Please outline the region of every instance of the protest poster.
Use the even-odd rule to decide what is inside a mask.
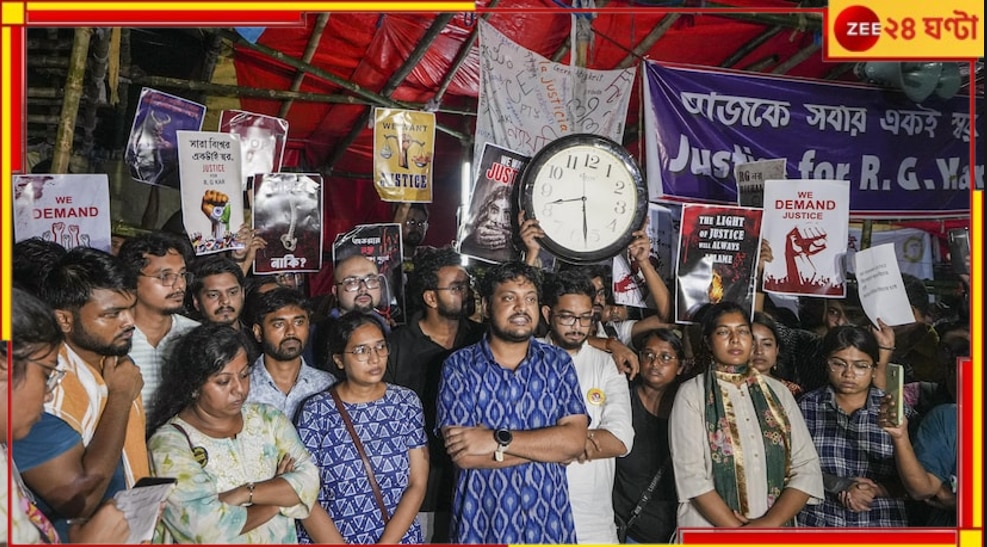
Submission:
[[[284,149],[288,133],[288,121],[284,119],[240,110],[225,110],[221,112],[219,127],[220,132],[238,135],[241,152],[241,189],[245,191],[250,177],[258,174],[277,173],[281,170]]]
[[[177,131],[183,225],[196,255],[201,255],[244,248],[245,243],[237,240],[237,231],[244,221],[243,193],[241,187],[241,150],[236,136],[224,133],[193,131]]]
[[[899,269],[902,274],[909,274],[921,279],[934,279],[934,249],[932,237],[929,232],[915,228],[896,228],[884,230],[875,229],[871,232],[870,241],[870,247],[888,243],[894,244]],[[855,226],[850,226],[848,230],[848,242],[846,255],[843,261],[846,273],[848,277],[855,274],[853,256],[857,251],[862,241],[862,228]]]
[[[14,224],[14,240],[20,241],[34,237],[59,244],[67,249],[81,246],[90,247],[108,252],[111,248],[111,229],[109,183],[107,174],[39,174],[35,175],[14,175],[12,180]]]
[[[402,266],[403,260],[402,234],[401,225],[396,223],[381,223],[379,224],[358,225],[348,232],[338,235],[332,245],[332,258],[334,266],[353,255],[363,255],[375,263],[379,273],[383,278],[381,298],[377,311],[389,319],[400,324],[405,322],[405,303],[403,291],[404,286]]]
[[[685,204],[682,209],[676,277],[676,323],[692,323],[694,315],[703,304],[730,301],[740,304],[752,317],[753,311],[755,270],[760,246],[758,237],[761,227],[762,211],[758,209],[724,206]]]
[[[673,266],[675,262],[676,242],[678,236],[681,210],[681,206],[673,203],[671,207],[649,202],[647,233],[651,242],[650,260],[666,287],[674,287]],[[647,288],[644,277],[636,263],[628,258],[628,254],[624,252],[613,258],[612,272],[614,300],[616,304],[654,309],[656,305]]]
[[[267,242],[267,246],[257,251],[254,262],[254,272],[260,274],[270,274],[284,272],[318,272],[322,265],[323,234],[322,210],[323,180],[320,174],[275,173],[256,175],[254,179],[252,221],[256,234]]]
[[[970,265],[971,246],[969,232],[969,227],[951,229],[948,234],[950,263],[953,269],[954,273],[961,275],[970,275]]]
[[[433,158],[435,142],[435,113],[381,108],[375,108],[374,113],[374,134],[373,167],[375,175],[375,187],[381,200],[389,202],[413,202],[432,203]]]
[[[771,248],[773,260],[765,264],[763,286],[765,291],[785,294],[804,295],[833,298],[844,298],[846,289],[843,270],[843,258],[847,249],[849,216],[850,182],[843,180],[794,179],[778,181],[770,180],[765,182],[764,230],[762,236]]]
[[[138,182],[169,187],[176,189],[180,188],[179,176],[177,131],[184,130],[197,131],[201,129],[206,110],[205,106],[177,96],[144,87],[141,92],[124,157],[132,179]]]
[[[889,243],[857,251],[854,257],[858,292],[863,310],[873,325],[878,325],[877,319],[880,318],[886,325],[893,326],[915,323],[915,318],[911,308],[898,265],[894,245]]]
[[[786,158],[741,163],[735,164],[734,173],[737,185],[738,205],[745,207],[752,207],[763,208],[763,194],[764,182],[768,180],[780,180],[786,178]]]
[[[478,178],[474,182],[467,215],[461,227],[459,238],[459,253],[489,262],[502,263],[521,258],[512,241],[512,228],[515,222],[511,198],[516,180],[530,158],[502,147],[487,143],[484,147],[479,162]]]

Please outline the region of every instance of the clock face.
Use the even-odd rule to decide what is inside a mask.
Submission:
[[[546,249],[564,259],[578,263],[596,261],[614,256],[629,244],[632,233],[642,225],[647,207],[646,190],[639,170],[626,150],[608,139],[592,135],[573,135],[554,141],[538,153],[525,171],[522,183],[521,204],[527,218],[537,218],[546,235],[541,242]]]

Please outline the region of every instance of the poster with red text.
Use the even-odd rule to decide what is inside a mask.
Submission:
[[[196,255],[210,254],[244,247],[244,243],[236,239],[237,231],[244,221],[243,193],[240,184],[240,147],[236,136],[219,132],[177,131],[178,142],[182,205],[184,227]]]
[[[490,262],[501,263],[518,259],[520,255],[515,247],[513,239],[515,220],[511,197],[517,177],[531,158],[492,144],[486,143],[480,158],[477,172],[479,176],[473,185],[468,213],[460,229],[459,242],[459,253]]]
[[[843,257],[847,250],[849,216],[850,182],[843,180],[793,180],[766,180],[764,191],[764,230],[762,236],[770,247],[773,260],[765,265],[763,283],[764,291],[784,294],[805,295],[833,298],[844,298],[846,289],[843,268]]]
[[[111,247],[111,228],[109,188],[108,176],[104,174],[38,174],[38,175],[13,175],[14,240],[19,241],[33,237],[57,243],[67,249],[80,246],[98,249],[109,252]]]
[[[362,255],[373,261],[384,281],[381,293],[381,300],[377,307],[377,311],[397,324],[404,324],[406,315],[405,310],[403,272],[401,266],[403,262],[402,226],[393,222],[376,224],[358,225],[346,233],[337,235],[332,247],[332,259],[334,265],[356,254]]]
[[[731,301],[740,305],[752,316],[753,310],[755,266],[757,262],[762,213],[761,209],[726,206],[702,205],[686,204],[682,210],[676,278],[676,323],[692,323],[694,315],[704,304]]]

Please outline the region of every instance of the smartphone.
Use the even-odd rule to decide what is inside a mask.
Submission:
[[[894,425],[897,426],[902,423],[904,415],[903,386],[904,374],[903,366],[892,363],[888,363],[886,373],[886,392],[892,396],[895,404]]]
[[[619,338],[617,329],[615,325],[612,321],[608,321],[603,324],[604,331],[609,338],[615,338],[615,339]]]
[[[173,484],[177,482],[177,479],[173,477],[143,477],[134,484],[133,488],[137,488],[165,484]]]

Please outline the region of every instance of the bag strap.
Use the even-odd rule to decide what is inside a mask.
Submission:
[[[637,504],[632,510],[628,520],[626,521],[625,526],[629,529],[631,525],[640,515],[647,504],[650,500],[652,495],[669,463],[671,459],[670,457],[665,460],[648,486],[642,494]]]
[[[329,392],[360,456],[367,475],[377,504],[382,514],[383,520],[386,526],[390,518],[372,467],[364,449],[363,445],[356,432],[350,417],[336,391],[336,387],[334,385]]]

